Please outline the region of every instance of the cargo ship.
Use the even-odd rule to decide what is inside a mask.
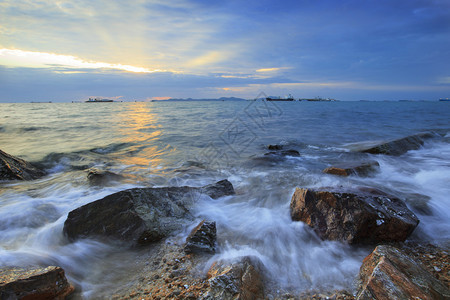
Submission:
[[[266,101],[294,101],[294,99],[292,95],[290,93],[286,98],[276,97],[278,98],[272,97],[268,97],[267,96]]]

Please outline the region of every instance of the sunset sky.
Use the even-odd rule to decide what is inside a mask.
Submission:
[[[265,0],[229,1],[141,0],[119,1],[95,0],[66,1],[52,0],[0,0],[0,102],[59,101],[85,100],[90,97],[100,97],[124,100],[141,100],[173,98],[207,98],[230,97],[255,98],[261,91],[268,95],[283,96],[290,93],[297,98],[321,96],[347,100],[423,99],[432,100],[450,97],[450,0],[379,0],[325,1],[317,0],[279,1]]]

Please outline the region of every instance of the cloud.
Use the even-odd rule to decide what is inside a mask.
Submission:
[[[380,91],[385,88],[387,93],[405,91],[418,92],[415,87],[422,87],[432,94],[443,93],[438,89],[432,90],[433,86],[448,85],[448,70],[442,66],[450,65],[450,2],[441,0],[381,1],[333,0],[314,1],[302,0],[297,1],[251,0],[247,1],[153,0],[110,1],[106,0],[39,0],[2,0],[0,4],[0,48],[26,52],[24,58],[18,55],[0,56],[0,64],[11,67],[35,67],[36,73],[26,69],[10,70],[2,69],[2,90],[6,77],[11,96],[23,93],[24,79],[14,74],[42,76],[35,81],[47,87],[58,88],[47,84],[55,81],[71,90],[71,80],[76,83],[81,95],[102,94],[98,89],[117,90],[118,95],[131,98],[136,97],[166,96],[177,90],[175,97],[211,98],[206,93],[238,93],[237,89],[242,88],[243,97],[252,97],[252,88],[273,89],[275,94],[290,90],[318,94],[322,90],[346,91],[349,95],[355,91]],[[40,88],[27,79],[26,83],[40,91]],[[64,98],[67,91],[60,88]]]
[[[444,76],[439,78],[438,77],[437,84],[444,85],[450,85],[450,76]]]
[[[256,72],[264,73],[273,72],[277,72],[281,70],[291,69],[288,67],[276,67],[274,68],[261,68],[256,70]]]
[[[28,67],[43,68],[43,67],[52,68],[57,67],[83,69],[111,69],[139,73],[168,72],[165,70],[155,69],[151,70],[146,68],[120,64],[113,64],[101,62],[85,61],[79,58],[73,56],[39,52],[35,52],[9,49],[0,49],[0,64],[9,67]],[[79,70],[77,71],[66,71],[66,73],[82,72]]]

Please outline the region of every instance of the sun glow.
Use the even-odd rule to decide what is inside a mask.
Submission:
[[[119,70],[137,73],[145,73],[164,72],[167,70],[156,69],[152,70],[142,67],[120,64],[113,64],[102,62],[86,61],[74,56],[40,52],[36,52],[10,49],[0,49],[0,64],[9,67],[20,67],[43,68],[53,68],[58,67],[74,69],[106,69]]]

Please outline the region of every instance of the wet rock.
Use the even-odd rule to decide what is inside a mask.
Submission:
[[[65,276],[64,270],[61,267],[50,266],[45,268],[31,267],[26,268],[12,267],[0,268],[0,299],[63,299],[74,291],[74,287],[69,284]]]
[[[360,275],[361,284],[358,291],[357,299],[450,299],[450,290],[437,280],[420,265],[405,253],[398,249],[390,246],[380,245],[368,256],[364,260],[360,270]]]
[[[283,145],[279,145],[275,144],[276,145],[268,145],[267,148],[269,150],[281,150],[283,149]]]
[[[363,176],[367,176],[379,170],[379,164],[376,160],[363,163],[352,163],[341,165],[333,166],[325,169],[323,172],[329,174],[341,176],[347,176],[354,175]]]
[[[45,172],[37,168],[31,164],[19,158],[13,156],[0,150],[0,180],[31,180],[39,178],[46,174]]]
[[[300,156],[300,154],[297,150],[289,149],[290,150],[274,151],[263,154],[266,156],[292,156],[296,157]]]
[[[404,241],[412,232],[419,223],[417,218],[400,199],[383,195],[377,195],[361,192],[356,193],[331,191],[315,191],[307,189],[297,188],[292,197],[290,207],[291,218],[295,221],[302,221],[314,229],[319,236],[324,239],[345,241],[351,244],[373,244],[384,242]]]
[[[202,252],[213,253],[215,252],[216,232],[216,223],[211,221],[207,221],[203,220],[193,229],[188,237],[187,236],[186,243],[184,249],[186,253],[195,253]]]
[[[118,174],[108,171],[103,171],[96,169],[89,169],[88,172],[87,178],[90,184],[92,185],[103,186],[108,184],[109,182],[122,180],[124,177]]]
[[[113,239],[129,243],[133,246],[138,245],[143,245],[157,241],[182,228],[187,222],[194,219],[189,210],[198,198],[200,193],[204,193],[214,198],[234,193],[233,186],[225,180],[201,188],[185,187],[145,188],[137,188],[121,191],[85,205],[70,212],[64,224],[63,232],[71,241],[81,238],[97,238],[105,240]]]
[[[242,257],[239,261],[230,264],[220,261],[213,264],[208,272],[208,276],[209,288],[207,292],[201,299],[205,300],[220,299],[239,299],[243,300],[264,299],[264,288],[262,278],[260,274],[261,270],[261,263],[257,258],[251,257]]]
[[[291,149],[287,150],[284,150],[279,153],[283,156],[290,156],[299,157],[300,155],[300,153],[296,150]]]
[[[213,199],[217,199],[221,197],[230,195],[234,195],[235,193],[234,189],[231,183],[227,180],[222,180],[213,184],[207,185],[201,188],[201,192],[208,195]]]
[[[385,143],[366,149],[359,151],[361,152],[375,154],[398,155],[403,154],[410,150],[416,150],[420,148],[424,144],[424,140],[437,136],[432,133],[418,133],[420,134],[413,135]]]

